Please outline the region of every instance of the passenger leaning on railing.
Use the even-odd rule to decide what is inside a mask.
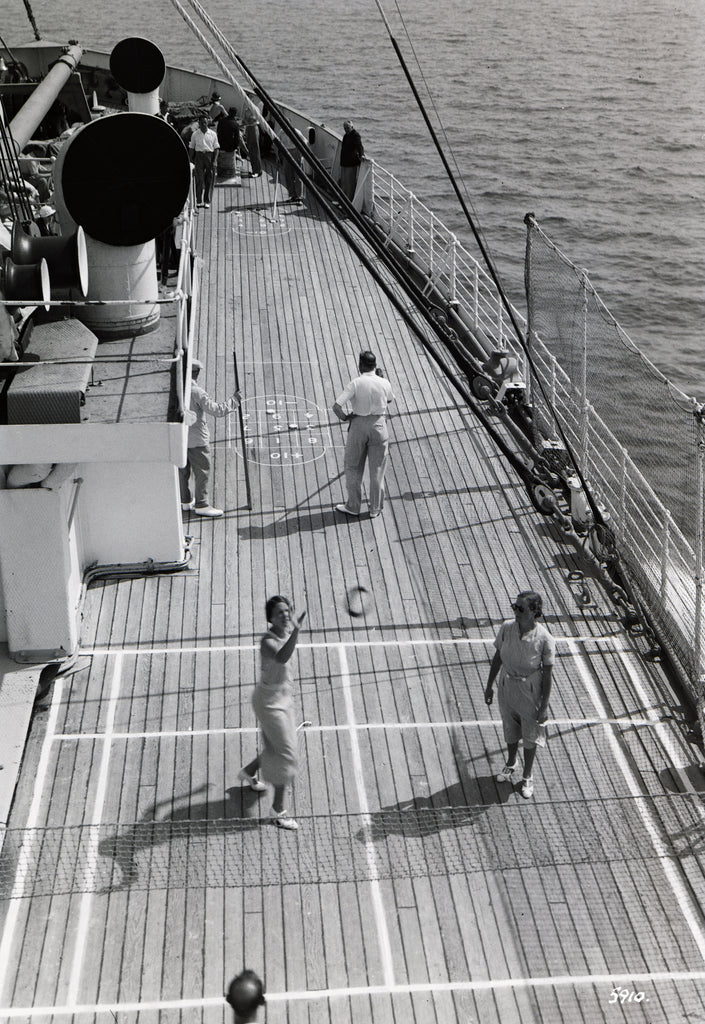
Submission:
[[[356,129],[352,121],[346,120],[343,125],[344,135],[341,143],[340,158],[340,184],[343,191],[351,202],[355,195],[359,168],[364,155],[364,148],[360,134]]]

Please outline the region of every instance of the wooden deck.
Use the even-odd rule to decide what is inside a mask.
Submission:
[[[1,862],[0,1017],[141,1022],[230,1020],[223,985],[244,965],[261,972],[269,992],[266,1021],[445,1024],[646,1021],[656,1024],[705,1020],[705,901],[702,751],[689,740],[686,718],[660,667],[644,660],[594,579],[588,608],[571,573],[588,568],[547,521],[538,516],[484,433],[308,197],[304,207],[280,206],[272,219],[273,182],[266,169],[262,178],[216,189],[212,208],[197,217],[203,259],[199,346],[205,387],[220,400],[233,391],[235,350],[243,393],[253,508],[247,509],[243,458],[235,415],[215,426],[215,502],[227,510],[223,520],[185,519],[194,551],[191,567],[178,575],[94,583],[88,592],[80,657],[72,674],[57,680],[47,714],[35,719]],[[292,804],[301,831],[287,834],[259,821],[269,802],[240,788],[236,773],[257,747],[250,701],[266,597],[279,591],[309,610],[296,661],[303,761]],[[548,748],[538,754],[533,801],[493,780],[505,760],[498,713],[482,700],[494,636],[519,589],[538,588],[558,647]],[[351,521],[339,516],[344,431],[328,411],[366,346],[376,351],[398,397],[385,514]],[[344,595],[351,586],[367,587],[372,599],[365,616],[350,617]]]

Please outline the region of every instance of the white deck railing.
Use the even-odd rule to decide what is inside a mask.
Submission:
[[[425,291],[437,290],[449,305],[457,306],[467,324],[477,335],[479,342],[485,344],[488,353],[501,342],[515,354],[522,366],[525,360],[524,354],[516,340],[497,288],[490,275],[462,245],[457,238],[419,199],[379,164],[372,161],[375,221],[384,231],[389,241],[405,252],[426,277]],[[522,328],[526,325],[523,316],[512,306],[512,310]]]
[[[569,378],[542,341],[534,336],[530,348],[536,372],[542,381],[584,475],[607,514],[619,549],[663,643],[677,659],[697,698],[701,695],[705,664],[702,633],[703,597],[695,551],[628,453],[590,406],[577,409]],[[380,165],[373,162],[374,218],[391,243],[403,251],[426,278],[426,291],[435,290],[452,305],[488,351],[499,346],[512,350],[524,370],[528,359],[515,337],[494,281],[457,239],[420,200]],[[524,331],[526,319],[512,307],[518,323]]]

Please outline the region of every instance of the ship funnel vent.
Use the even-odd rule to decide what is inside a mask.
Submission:
[[[60,154],[60,187],[63,202],[75,223],[81,225],[90,237],[110,245],[121,246],[141,244],[153,239],[168,227],[183,208],[188,196],[191,174],[188,153],[178,134],[162,119],[140,113],[123,113],[94,120],[75,133]]]
[[[150,40],[139,37],[129,37],[117,43],[110,55],[110,70],[119,84],[128,94],[128,106],[130,111],[155,114],[159,114],[159,99],[158,90],[164,78],[166,67],[164,58],[159,48]]]

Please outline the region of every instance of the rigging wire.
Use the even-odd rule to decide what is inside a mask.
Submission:
[[[22,176],[18,158],[19,148],[12,135],[11,126],[7,119],[2,101],[0,98],[0,183],[2,183],[13,220],[26,224],[30,223],[33,218],[30,201],[27,193],[23,187],[24,183]]]
[[[513,308],[507,297],[498,273],[481,235],[481,231],[471,215],[431,121],[385,13],[380,0],[374,0],[378,9],[398,59],[430,134],[465,216],[479,247],[485,263],[498,291],[502,303],[508,314],[520,345],[526,356],[536,382],[552,414],[563,444],[582,487],[596,523],[604,524],[603,516],[579,466],[578,461],[566,436],[554,406],[547,394],[540,376],[536,370],[531,352],[517,319]]]
[[[526,356],[529,367],[548,407],[551,411],[558,432],[590,508],[595,526],[609,537],[614,537],[585,477],[566,435],[555,408],[536,369],[531,351],[517,320],[478,226],[470,214],[465,198],[462,194],[403,55],[385,13],[380,0],[374,0],[398,59],[464,214],[471,229],[490,274],[497,288],[502,303],[508,314],[520,345]],[[616,568],[620,573],[629,600],[634,608],[641,611],[641,618],[649,620],[628,579],[628,572],[623,559],[617,550],[615,541],[614,548],[617,558]],[[409,34],[396,1],[396,5],[408,39]],[[419,67],[418,59],[412,44],[412,51]],[[427,83],[421,71],[427,91],[431,96]],[[443,123],[434,105],[439,122]]]
[[[5,41],[2,35],[0,33],[0,44],[7,54],[9,58],[12,65],[16,67],[20,67],[21,66],[14,56],[9,46]]]
[[[271,128],[264,119],[256,106],[254,105],[228,67],[192,19],[179,0],[171,0],[172,4],[201,43],[206,51],[216,63],[230,84],[235,90],[248,110],[256,117],[260,127],[272,138],[273,133]],[[201,5],[193,0],[188,0],[204,22],[225,49],[232,60],[237,56],[228,52],[224,38]]]
[[[30,0],[24,0],[24,4],[28,18],[34,32],[35,38],[37,41],[41,40],[41,36],[38,29],[34,16],[31,5]]]
[[[503,305],[509,317],[516,334],[523,348],[527,347],[513,308],[507,297],[503,286],[487,248],[458,184],[417,88],[383,8],[380,0],[374,0],[378,9],[396,54],[430,134],[468,224],[471,229],[490,274],[497,288]]]
[[[433,316],[424,295],[404,267],[397,262],[362,214],[352,205],[328,171],[299,135],[278,104],[269,94],[209,17],[198,0],[187,0],[221,45],[228,56],[240,69],[250,82],[256,95],[269,109],[273,118],[301,154],[315,169],[318,175],[344,208],[378,259],[389,271],[405,291],[433,331],[439,334],[440,326]],[[508,460],[528,485],[527,466],[495,428],[470,391],[457,377],[446,360],[429,341],[417,322],[343,221],[334,208],[331,201],[313,179],[306,178],[307,185],[343,238],[393,304],[406,324],[454,385]],[[178,0],[171,1],[203,43],[202,34]],[[452,356],[460,363],[468,357],[454,350],[447,335],[440,337]],[[303,173],[285,148],[281,153],[299,176]],[[234,79],[228,70],[228,80]],[[206,43],[209,53],[213,49]]]
[[[399,5],[399,0],[395,0],[395,6],[410,49],[420,76],[423,82],[428,100],[433,110],[448,153],[455,170],[456,176],[461,183],[465,200],[475,217],[475,226],[482,237],[486,250],[490,252],[490,247],[481,225],[471,197],[448,135],[443,119],[434,99],[433,93],[429,85],[410,33],[406,24],[403,13]]]

